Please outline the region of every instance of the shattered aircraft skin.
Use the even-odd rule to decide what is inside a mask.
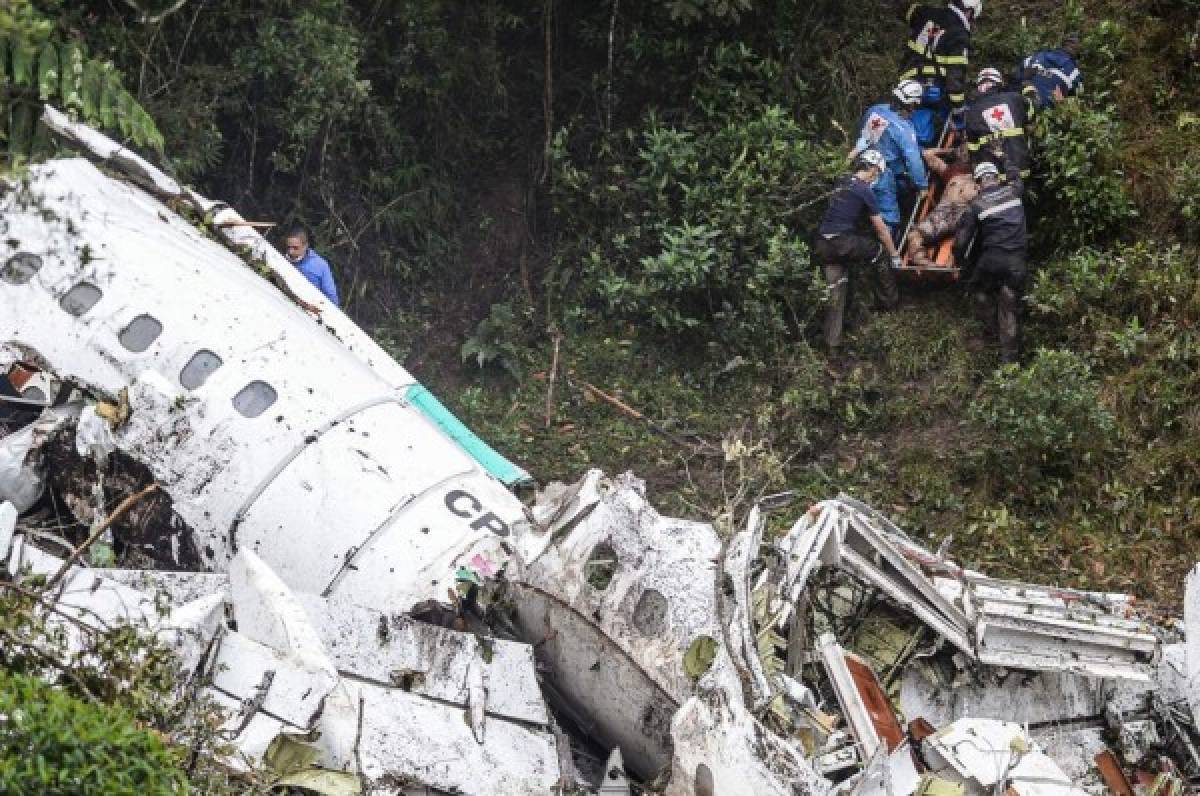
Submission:
[[[10,186],[0,200],[7,250],[0,257],[0,375],[19,364],[77,388],[89,399],[128,404],[127,417],[106,427],[91,404],[57,403],[25,430],[0,438],[0,560],[11,578],[50,575],[64,564],[17,520],[43,489],[29,452],[66,428],[80,457],[122,455],[143,465],[170,499],[174,533],[160,571],[71,567],[55,597],[59,613],[77,622],[132,623],[177,649],[183,674],[226,710],[232,767],[255,768],[286,738],[314,745],[318,769],[357,793],[631,794],[631,777],[666,795],[823,794],[1078,796],[1116,791],[1170,793],[1200,784],[1200,576],[1188,579],[1185,632],[1140,612],[1131,598],[995,580],[920,546],[873,509],[845,496],[814,505],[779,539],[766,538],[768,504],[753,508],[742,530],[725,539],[710,524],[660,516],[635,477],[589,472],[575,485],[549,485],[527,506],[506,487],[528,476],[427,409],[419,385],[228,207],[195,194],[121,146],[47,107],[46,125],[88,158],[63,158],[33,168],[27,189]],[[183,214],[207,219],[212,238]]]

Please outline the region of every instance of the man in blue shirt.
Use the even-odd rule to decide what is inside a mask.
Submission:
[[[834,190],[814,243],[814,258],[823,268],[830,292],[824,330],[826,343],[831,356],[835,358],[839,349],[850,290],[850,267],[857,265],[870,265],[876,272],[875,294],[880,304],[890,308],[898,302],[898,290],[895,279],[885,255],[889,258],[891,267],[900,267],[900,258],[889,230],[881,216],[876,197],[871,188],[887,171],[886,161],[878,150],[869,149],[857,155],[854,173],[841,179]],[[861,233],[857,226],[864,214],[872,225],[874,237]]]
[[[307,231],[301,226],[297,225],[288,229],[285,240],[285,255],[309,282],[319,289],[332,304],[339,306],[339,298],[330,267],[326,260],[309,247]]]
[[[1060,48],[1039,51],[1028,57],[1016,70],[1017,83],[1031,83],[1037,91],[1040,110],[1049,108],[1066,98],[1078,94],[1082,89],[1082,75],[1077,62],[1081,45],[1079,33],[1070,33],[1065,38]]]
[[[928,188],[927,172],[915,131],[909,119],[913,111],[920,105],[924,91],[922,86],[914,80],[903,80],[896,86],[889,101],[869,107],[863,117],[859,135],[852,157],[871,148],[876,149],[884,156],[887,167],[873,188],[883,220],[891,230],[894,239],[899,229],[901,216],[899,194],[901,187],[899,180],[904,177],[919,192]]]

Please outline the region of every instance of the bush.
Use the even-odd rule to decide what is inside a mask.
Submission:
[[[186,780],[180,767],[181,758],[150,731],[138,728],[128,714],[118,708],[81,701],[31,676],[11,674],[0,670],[0,793],[37,793],[45,796],[94,794],[117,795],[186,793]]]
[[[739,90],[730,73],[768,87],[779,80],[781,66],[739,47],[718,48],[693,95],[693,117],[682,124],[670,125],[651,112],[640,129],[603,145],[602,168],[587,170],[567,150],[567,135],[560,135],[556,149],[556,208],[563,226],[556,267],[564,284],[581,275],[579,289],[568,297],[577,319],[589,316],[588,304],[612,316],[640,323],[681,342],[717,342],[735,350],[766,349],[779,344],[790,330],[807,325],[823,295],[799,221],[802,211],[819,212],[833,155],[814,145],[788,112],[769,97]]]
[[[1116,421],[1100,400],[1098,387],[1087,364],[1074,352],[1041,349],[1027,367],[1008,365],[997,370],[985,383],[968,413],[968,422],[988,440],[980,453],[985,465],[1010,483],[1018,484],[1040,476],[1065,476],[1081,464],[1089,465],[1098,461],[1115,442]]]
[[[1039,240],[1056,248],[1093,244],[1111,237],[1136,215],[1136,210],[1127,192],[1123,175],[1116,165],[1123,135],[1115,107],[1094,107],[1079,99],[1069,99],[1056,107],[1052,113],[1042,114],[1035,123],[1038,146],[1034,167],[1039,217],[1033,228]]]

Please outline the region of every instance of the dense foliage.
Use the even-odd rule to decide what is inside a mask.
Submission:
[[[156,735],[137,726],[126,711],[106,705],[89,704],[37,678],[0,671],[0,792],[72,796],[137,796],[141,794],[182,794],[188,792],[186,780],[180,767],[181,752],[169,749]]]

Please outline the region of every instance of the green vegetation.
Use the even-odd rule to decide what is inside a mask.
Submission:
[[[138,727],[125,711],[107,705],[87,703],[35,677],[0,672],[0,793],[37,793],[49,796],[78,796],[85,794],[132,796],[139,794],[182,794],[188,791],[181,767],[181,752],[169,749],[156,735]]]
[[[1086,92],[1037,122],[1031,195],[1034,242],[1022,364],[1000,368],[991,334],[963,286],[908,284],[898,311],[876,313],[857,290],[843,364],[825,361],[814,325],[824,309],[824,282],[808,262],[808,243],[861,111],[894,81],[903,29],[888,0],[666,0],[581,4],[436,0],[365,4],[336,0],[219,0],[132,10],[136,3],[42,1],[0,17],[0,32],[70,43],[113,64],[165,135],[167,157],[180,175],[256,217],[311,222],[317,248],[333,262],[349,311],[485,438],[544,480],[577,478],[587,467],[637,471],[661,509],[735,524],[757,494],[789,488],[809,502],[843,490],[868,499],[932,543],[953,534],[952,553],[995,574],[1122,590],[1176,606],[1183,574],[1200,555],[1200,275],[1196,268],[1200,209],[1200,4],[1195,0],[988,0],[973,63],[1010,69],[1019,57],[1082,30]]]
[[[86,48],[76,37],[55,36],[54,26],[26,0],[7,2],[0,12],[0,83],[3,87],[3,97],[0,101],[0,138],[4,143],[2,162],[11,167],[53,154],[56,148],[39,120],[43,103],[50,103],[71,115],[140,146],[161,153],[164,143],[162,136],[150,115],[123,86],[121,77],[112,63],[88,55]]]

